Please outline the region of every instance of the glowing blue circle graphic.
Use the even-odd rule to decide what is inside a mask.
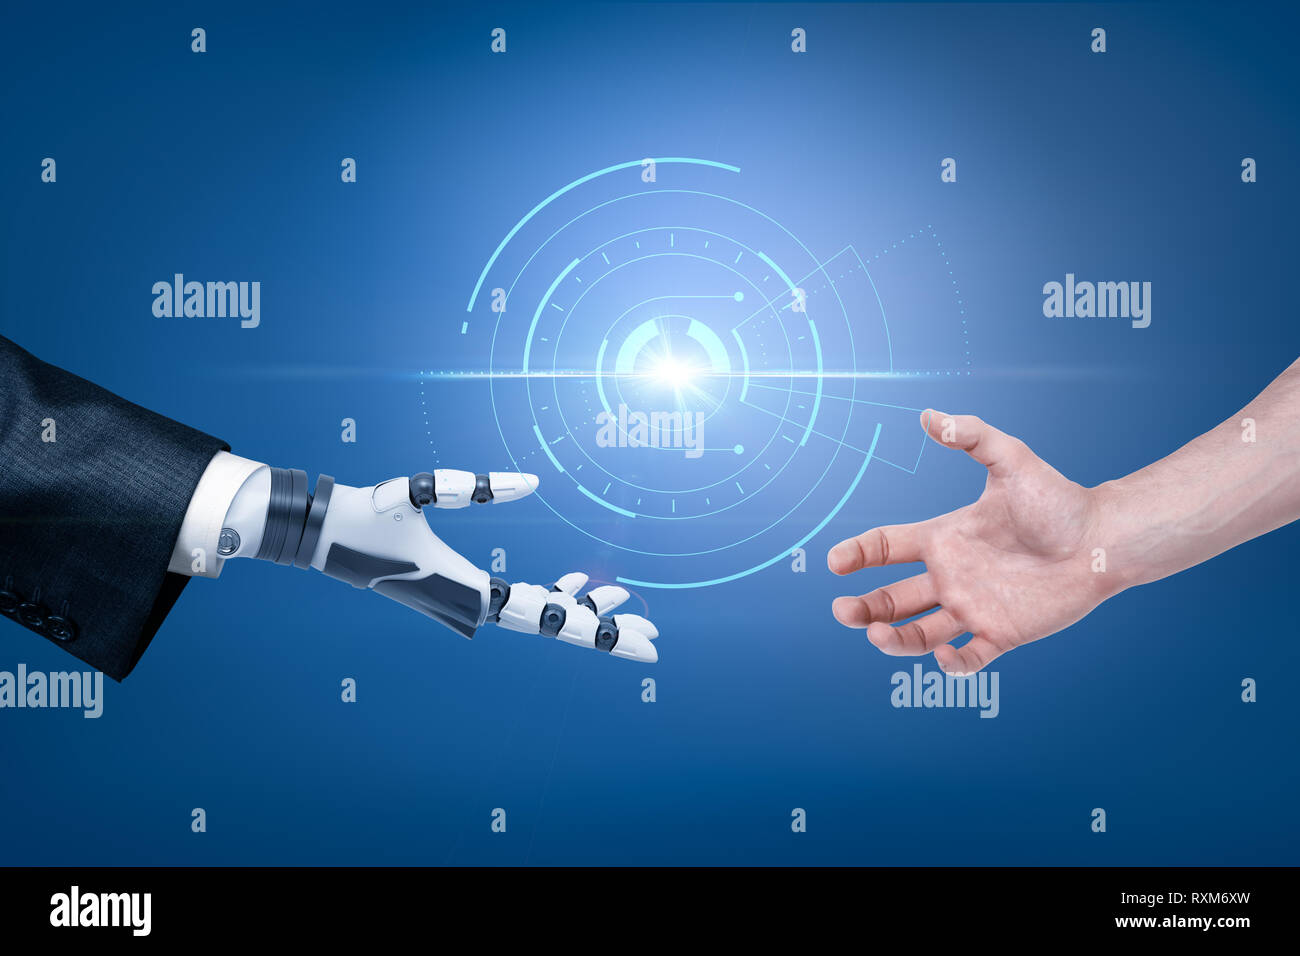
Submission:
[[[486,263],[470,297],[464,329],[484,340],[492,411],[511,466],[541,476],[537,497],[569,526],[601,543],[625,585],[662,588],[702,587],[743,577],[786,558],[825,526],[856,490],[875,454],[882,426],[871,401],[860,394],[869,379],[893,375],[893,349],[881,299],[863,260],[849,246],[823,260],[775,219],[733,195],[740,169],[714,161],[675,157],[618,164],[586,175],[549,195],[511,229]]]

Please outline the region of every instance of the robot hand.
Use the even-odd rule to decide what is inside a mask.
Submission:
[[[232,504],[222,534],[222,558],[250,556],[316,570],[360,588],[368,588],[436,620],[468,638],[488,620],[507,629],[550,637],[644,663],[658,661],[653,641],[659,633],[651,622],[637,614],[609,614],[630,596],[621,586],[601,586],[577,598],[588,577],[578,572],[565,575],[550,590],[537,585],[508,583],[477,568],[435,536],[424,518],[423,508],[462,508],[474,503],[499,503],[523,498],[537,488],[537,476],[515,473],[480,475],[462,471],[440,470],[360,488],[337,484],[330,476],[319,476],[314,496],[307,496],[305,472],[273,468],[249,479]]]

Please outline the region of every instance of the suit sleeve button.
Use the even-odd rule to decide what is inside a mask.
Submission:
[[[49,611],[42,604],[31,602],[24,602],[17,608],[17,617],[22,624],[34,630],[43,630]]]
[[[75,623],[66,617],[59,615],[52,615],[45,620],[46,633],[56,640],[63,642],[70,642],[76,639],[77,631]]]

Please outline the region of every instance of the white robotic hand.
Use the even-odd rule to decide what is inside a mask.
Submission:
[[[568,573],[550,589],[535,585],[508,583],[477,568],[439,539],[424,520],[423,508],[461,508],[477,503],[514,501],[531,493],[538,484],[536,476],[518,473],[476,474],[446,469],[393,479],[363,489],[339,484],[324,474],[318,478],[314,497],[307,494],[307,478],[303,471],[269,468],[248,479],[228,511],[219,549],[223,558],[247,556],[318,570],[358,588],[369,588],[440,622],[468,638],[489,620],[511,630],[546,636],[640,662],[655,662],[657,630],[644,616],[609,613],[629,598],[628,591],[616,586],[596,587],[580,599],[576,594],[588,581],[586,574]]]

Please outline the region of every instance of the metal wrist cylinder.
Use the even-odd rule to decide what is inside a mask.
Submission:
[[[283,565],[292,564],[298,551],[312,499],[308,492],[308,480],[305,472],[298,469],[285,469],[270,467],[271,482],[264,531],[257,558]]]

